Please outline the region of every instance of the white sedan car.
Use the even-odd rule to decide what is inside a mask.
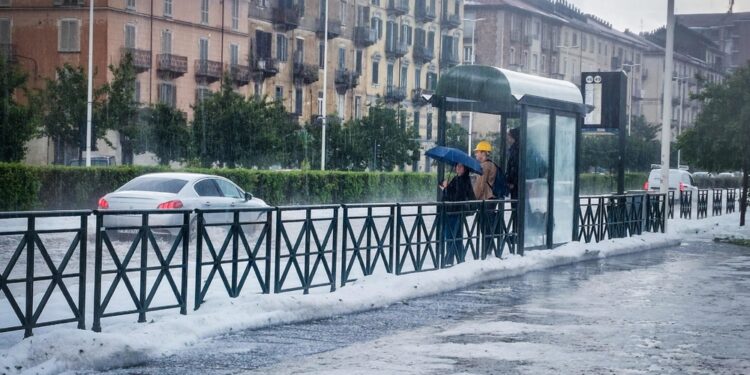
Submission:
[[[103,211],[137,210],[208,209],[263,208],[269,207],[264,201],[243,190],[231,181],[220,176],[192,173],[153,173],[140,176],[130,181],[115,191],[104,196],[98,201],[98,210]],[[115,214],[103,216],[103,224],[105,228],[116,228],[107,232],[116,236],[123,232],[135,232],[142,221],[142,214]],[[153,214],[148,216],[149,226],[180,226],[183,221],[183,215]],[[229,212],[205,213],[205,221],[210,224],[231,223],[233,214]],[[240,221],[245,223],[264,221],[264,211],[240,212]],[[197,216],[193,212],[190,224],[191,237],[195,237]],[[154,228],[154,232],[165,232],[173,235],[178,233],[178,228]],[[244,229],[252,231],[255,226],[242,225]]]

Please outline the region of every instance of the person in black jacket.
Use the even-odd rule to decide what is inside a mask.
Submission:
[[[506,179],[510,193],[511,199],[518,200],[519,183],[518,179],[519,165],[519,128],[513,128],[508,131],[507,142],[509,146],[506,171]]]
[[[453,263],[453,257],[463,248],[461,218],[464,216],[462,212],[468,208],[462,205],[451,205],[446,208],[446,221],[443,230],[443,237],[446,247],[446,263]],[[461,163],[455,165],[456,176],[451,179],[450,183],[443,181],[440,187],[443,189],[442,200],[445,202],[470,201],[475,200],[475,196],[468,169]]]

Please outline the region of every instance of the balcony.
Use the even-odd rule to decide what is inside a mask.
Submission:
[[[355,29],[355,42],[358,46],[363,47],[367,47],[372,45],[377,42],[377,30],[372,28],[368,26],[357,26]]]
[[[242,86],[246,85],[250,82],[251,78],[251,72],[249,66],[235,65],[230,65],[229,71],[230,77],[234,83],[238,86]]]
[[[442,68],[452,67],[458,65],[460,62],[459,57],[457,53],[453,53],[448,52],[444,53],[440,60],[441,69]]]
[[[384,97],[385,102],[390,103],[398,103],[406,99],[406,87],[403,87],[391,85],[386,85],[386,91]]]
[[[413,50],[413,58],[416,63],[420,63],[424,64],[428,63],[434,59],[434,50],[426,46],[416,45]]]
[[[16,46],[13,44],[2,43],[0,46],[0,59],[4,60],[4,61],[13,63],[17,62],[17,57]]]
[[[386,48],[385,52],[387,57],[392,57],[399,58],[405,56],[408,51],[408,46],[405,42],[397,41],[393,43],[386,44]]]
[[[335,84],[336,88],[339,93],[343,93],[346,91],[355,87],[359,84],[359,73],[352,71],[348,69],[337,69],[335,73]]]
[[[187,73],[188,64],[187,57],[171,54],[157,54],[157,71],[175,76],[181,76]]]
[[[216,61],[197,59],[194,63],[195,69],[195,76],[196,80],[205,82],[209,83],[217,81],[222,78],[223,68],[223,63]]]
[[[332,19],[329,18],[328,23],[328,32],[327,39],[331,39],[336,38],[340,36],[342,31],[341,22],[340,20]],[[317,27],[316,34],[318,38],[322,38],[325,33],[325,19],[317,19]]]
[[[130,54],[132,59],[132,63],[137,73],[148,71],[151,67],[152,59],[152,55],[150,50],[144,50],[132,48],[125,47],[121,49],[121,54],[123,58],[128,54]]]
[[[286,31],[296,29],[299,25],[300,20],[301,16],[301,8],[299,6],[287,7],[282,6],[278,6],[273,8],[272,19],[274,24]]]
[[[449,15],[444,15],[441,21],[441,28],[444,29],[455,29],[461,26],[462,25],[462,21],[458,14],[453,14]]]
[[[300,83],[306,85],[319,81],[319,69],[318,65],[312,64],[307,64],[299,60],[294,62],[293,72],[293,76],[295,83]]]
[[[412,102],[414,106],[422,106],[428,103],[427,100],[422,96],[425,95],[432,95],[433,91],[428,89],[420,88],[416,88],[412,90]]]
[[[260,57],[255,59],[253,66],[253,70],[259,77],[257,78],[263,79],[274,76],[278,73],[278,62],[276,59],[268,57]]]
[[[399,16],[403,15],[408,14],[410,9],[408,0],[389,0],[388,2],[387,13],[390,15]]]
[[[415,17],[416,21],[422,23],[427,22],[431,22],[435,21],[437,17],[435,9],[425,6],[423,7],[419,7],[415,9]]]

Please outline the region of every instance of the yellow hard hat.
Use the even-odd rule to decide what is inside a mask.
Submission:
[[[475,151],[480,151],[491,152],[492,150],[492,145],[487,141],[479,141],[474,150]]]

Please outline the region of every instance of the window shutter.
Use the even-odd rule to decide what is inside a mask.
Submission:
[[[0,6],[10,6],[10,0],[0,0]]]
[[[125,47],[128,48],[135,48],[135,26],[131,24],[129,24],[125,26]]]
[[[6,19],[0,19],[0,43],[6,44],[10,44],[11,42],[11,35],[10,19],[4,18]]]

